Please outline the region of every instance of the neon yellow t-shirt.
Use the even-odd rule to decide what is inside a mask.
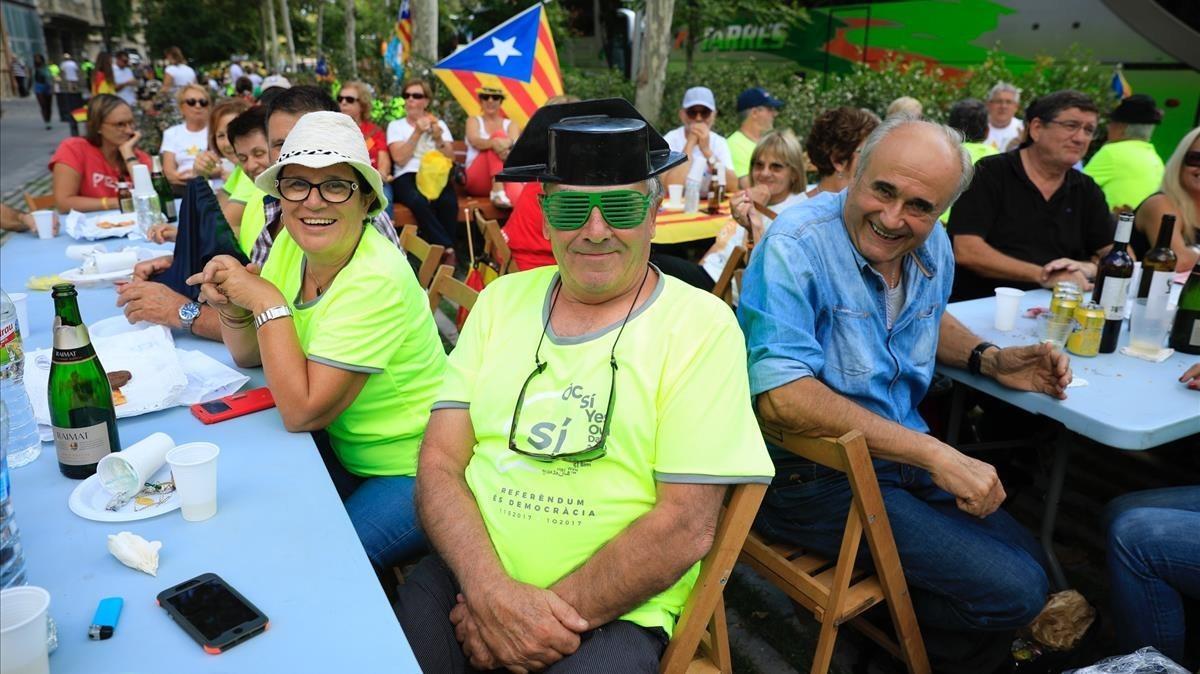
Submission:
[[[251,182],[239,165],[235,166],[234,170],[230,173],[229,177],[225,180],[220,189],[224,191],[230,198],[234,197],[246,182]]]
[[[263,199],[267,194],[258,189],[252,181],[246,180],[249,187],[237,195],[232,195],[231,199],[241,200],[244,196],[246,206],[243,211],[237,238],[239,246],[245,255],[250,256],[255,242],[265,226],[265,208]]]
[[[446,356],[432,318],[427,299],[403,253],[373,227],[366,227],[354,256],[322,296],[308,303],[297,303],[304,272],[304,252],[285,230],[279,232],[261,276],[275,285],[290,304],[300,345],[309,360],[341,369],[370,374],[355,400],[326,428],[340,463],[355,475],[415,475],[419,445],[445,369]]]
[[[1151,143],[1143,140],[1124,140],[1107,143],[1101,147],[1084,168],[1083,172],[1093,178],[1104,193],[1110,210],[1124,205],[1133,210],[1145,199],[1157,191],[1161,185],[1164,173],[1164,164]]]
[[[756,143],[739,130],[728,137],[727,140],[733,164],[732,169],[739,179],[749,175],[751,159]]]
[[[507,443],[519,389],[534,367],[534,356],[557,277],[557,267],[544,267],[501,277],[485,288],[460,334],[435,408],[468,408],[477,442],[465,475],[500,560],[511,577],[545,589],[572,572],[656,503],[656,482],[723,484],[769,481],[774,472],[751,406],[743,336],[732,313],[718,298],[661,274],[653,294],[630,318],[616,347],[615,402],[605,456],[587,463],[541,462],[511,451]],[[529,383],[517,426],[516,441],[524,451],[569,453],[593,447],[602,433],[612,377],[609,357],[621,323],[578,337],[558,337],[549,329],[539,353],[547,368]],[[669,635],[698,574],[698,563],[672,586],[621,618],[643,626],[663,628]]]

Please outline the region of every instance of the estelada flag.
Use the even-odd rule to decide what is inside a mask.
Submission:
[[[1110,83],[1110,87],[1115,98],[1119,100],[1123,100],[1129,97],[1133,94],[1132,88],[1124,76],[1122,67],[1119,65],[1114,68],[1114,72]]]
[[[543,8],[540,3],[511,18],[453,54],[434,65],[434,70],[469,116],[482,114],[475,92],[481,87],[492,87],[505,91],[506,97],[501,107],[507,117],[524,127],[534,112],[549,98],[563,93],[562,79],[554,41]]]

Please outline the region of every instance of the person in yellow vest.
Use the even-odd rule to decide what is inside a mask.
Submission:
[[[1155,128],[1161,122],[1163,114],[1156,106],[1152,97],[1144,94],[1135,94],[1122,101],[1110,115],[1107,141],[1085,166],[1083,172],[1093,178],[1103,191],[1110,210],[1117,212],[1131,211],[1160,187],[1164,173],[1164,163],[1150,141]]]
[[[738,179],[738,187],[744,189],[749,188],[751,184],[751,156],[762,137],[773,129],[775,119],[783,105],[783,101],[772,96],[763,88],[755,87],[743,91],[737,98],[737,109],[740,122],[739,130],[730,135],[727,140],[733,163],[732,167]]]

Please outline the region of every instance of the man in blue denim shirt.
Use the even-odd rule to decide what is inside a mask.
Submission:
[[[1071,377],[1066,356],[1045,345],[1001,349],[983,342],[945,311],[953,280],[954,261],[948,236],[936,220],[971,180],[971,164],[956,131],[934,124],[896,117],[885,122],[866,140],[851,186],[843,193],[823,194],[781,215],[761,242],[745,275],[738,315],[748,342],[751,391],[764,421],[810,436],[839,436],[855,428],[865,433],[930,659],[937,671],[987,673],[1006,663],[1012,631],[1029,623],[1043,607],[1048,583],[1034,538],[999,507],[1006,495],[993,467],[932,438],[916,407],[927,391],[937,360],[978,370],[1009,386],[1062,397]],[[843,476],[791,455],[776,451],[776,477],[760,511],[757,526],[768,538],[799,543],[831,557],[837,554],[850,501],[849,485]]]

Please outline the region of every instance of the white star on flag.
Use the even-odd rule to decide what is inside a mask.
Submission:
[[[522,56],[521,52],[514,48],[514,44],[516,40],[516,35],[506,40],[501,40],[495,37],[491,38],[493,47],[484,53],[485,56],[495,56],[498,60],[500,65],[504,66],[508,58],[514,56]]]

